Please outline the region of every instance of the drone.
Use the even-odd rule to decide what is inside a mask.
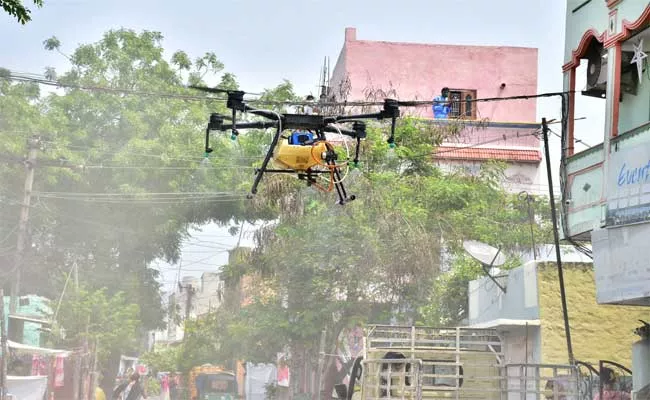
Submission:
[[[226,105],[232,112],[230,117],[214,113],[210,115],[205,134],[205,155],[209,155],[213,150],[210,146],[210,136],[212,132],[219,131],[223,132],[230,131],[232,140],[236,140],[241,129],[263,129],[276,128],[270,147],[263,160],[261,167],[255,170],[255,178],[248,199],[253,198],[265,173],[283,173],[294,174],[301,180],[306,181],[307,186],[312,186],[324,192],[329,192],[335,189],[338,195],[338,204],[343,205],[356,199],[356,195],[348,195],[343,183],[345,176],[342,176],[341,167],[346,165],[346,175],[349,170],[349,149],[344,139],[348,154],[348,159],[339,162],[339,157],[334,147],[326,138],[326,133],[337,133],[342,137],[347,136],[356,140],[355,154],[352,166],[358,166],[361,140],[366,138],[366,123],[362,120],[391,120],[391,131],[387,142],[391,148],[395,146],[394,139],[396,119],[400,117],[399,102],[393,99],[384,99],[383,109],[376,113],[327,116],[316,114],[279,113],[274,111],[257,109],[250,106],[244,100],[245,92],[238,90],[229,90],[199,86],[189,87],[209,93],[226,93],[228,97]],[[237,111],[241,113],[250,113],[264,118],[269,121],[237,122]],[[328,177],[329,183],[326,188],[318,182],[323,176]],[[353,124],[347,127],[341,124]],[[283,133],[290,130],[290,134]]]

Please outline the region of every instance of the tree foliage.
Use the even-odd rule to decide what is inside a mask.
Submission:
[[[303,362],[316,359],[321,329],[327,330],[327,351],[330,355],[336,348],[341,330],[359,323],[456,324],[465,317],[467,300],[467,283],[481,274],[480,266],[463,256],[462,240],[479,240],[502,248],[509,256],[508,266],[517,265],[519,251],[530,247],[530,228],[527,209],[516,196],[502,190],[504,165],[496,162],[484,165],[479,175],[456,173],[444,174],[431,163],[430,154],[446,135],[456,135],[457,128],[440,129],[415,119],[405,118],[398,124],[395,151],[385,143],[385,127],[370,128],[364,149],[361,169],[352,171],[345,182],[358,199],[342,208],[334,203],[334,193],[321,193],[279,182],[274,193],[282,199],[291,198],[277,222],[258,232],[257,247],[248,259],[225,266],[221,273],[234,288],[243,278],[249,278],[245,292],[251,297],[245,306],[235,303],[195,326],[204,333],[189,335],[184,346],[193,346],[192,339],[211,334],[211,357],[222,360],[241,359],[272,362],[276,354],[288,345],[294,358],[292,366],[298,374]],[[536,214],[542,222],[532,227],[539,243],[549,238],[548,210],[542,202],[537,204]],[[242,296],[240,286],[233,297],[238,301]],[[327,389],[333,384],[330,373]]]
[[[208,52],[196,58],[178,50],[168,61],[163,54],[162,35],[156,31],[109,30],[97,43],[81,44],[68,55],[59,39],[52,37],[43,43],[46,50],[56,51],[69,61],[69,69],[62,71],[46,68],[46,79],[56,78],[57,90],[44,92],[41,80],[3,70],[0,82],[0,132],[4,135],[0,147],[0,196],[3,206],[0,210],[2,247],[0,262],[12,266],[17,220],[20,211],[25,172],[22,163],[29,138],[38,134],[39,143],[21,291],[57,298],[71,270],[77,265],[80,284],[90,293],[102,293],[100,299],[113,299],[115,295],[136,313],[136,331],[117,330],[124,342],[122,348],[105,339],[103,351],[115,352],[132,350],[131,342],[147,331],[163,326],[160,274],[151,264],[155,259],[178,260],[181,242],[187,238],[189,229],[211,222],[225,223],[274,217],[273,208],[264,202],[246,203],[245,194],[253,177],[251,161],[260,157],[269,138],[261,132],[252,132],[233,146],[228,138],[215,140],[209,162],[202,157],[205,126],[210,112],[226,112],[224,100],[184,88],[186,84],[204,84],[206,79],[217,79],[219,87],[234,89],[238,87],[235,75],[226,72],[215,54]],[[266,91],[266,98],[295,98],[291,84],[285,82]],[[78,332],[77,320],[61,316],[65,331]],[[0,282],[8,289],[9,274],[1,273]]]
[[[105,289],[96,290],[82,288],[64,296],[56,320],[58,326],[65,330],[54,329],[59,334],[53,338],[56,345],[71,348],[77,347],[86,339],[89,345],[97,344],[100,358],[105,361],[111,352],[135,352],[138,347],[139,306],[130,302],[124,292],[118,292],[110,296]]]
[[[60,320],[71,343],[84,338],[86,325],[101,342],[105,359],[135,348],[138,331],[162,327],[163,315],[158,271],[150,265],[157,258],[175,262],[189,229],[209,222],[224,223],[261,219],[273,222],[257,233],[257,246],[250,256],[222,268],[231,288],[229,305],[198,321],[186,321],[184,345],[174,352],[147,355],[156,368],[186,370],[206,362],[226,364],[235,359],[270,361],[289,344],[296,372],[305,361],[316,357],[320,332],[326,329],[328,352],[334,351],[342,329],[364,322],[457,323],[466,313],[467,282],[480,274],[478,266],[462,256],[462,240],[480,240],[504,249],[514,264],[518,252],[529,245],[528,215],[523,203],[501,188],[504,165],[486,164],[479,175],[440,172],[430,155],[445,138],[457,134],[463,126],[438,127],[417,119],[403,117],[398,124],[395,150],[386,144],[387,125],[369,126],[360,167],[347,170],[345,184],[359,199],[343,207],[334,204],[334,192],[321,193],[288,175],[265,175],[260,193],[252,202],[243,198],[270,142],[268,134],[259,131],[245,132],[234,142],[225,135],[213,138],[210,159],[203,157],[203,136],[209,112],[226,112],[223,97],[188,91],[184,86],[216,79],[222,89],[237,89],[236,79],[211,51],[196,58],[179,49],[168,60],[163,56],[162,35],[152,31],[110,30],[97,43],[83,44],[67,55],[57,37],[45,40],[44,47],[69,59],[68,71],[45,70],[47,80],[56,78],[60,89],[46,95],[32,78],[16,79],[9,70],[0,72],[0,109],[1,155],[7,163],[0,166],[0,195],[2,199],[0,237],[15,243],[15,218],[22,203],[23,167],[20,162],[31,134],[40,134],[39,164],[36,169],[25,271],[25,290],[56,297],[73,267],[77,265],[82,289],[77,297],[67,299]],[[279,111],[287,109],[276,101],[297,101],[291,82],[285,81],[264,91],[257,104]],[[535,211],[541,222],[532,227],[540,243],[549,236],[547,209],[540,201]],[[10,264],[14,249],[8,246],[0,254],[1,262]],[[112,324],[124,325],[101,334]],[[342,159],[347,158],[344,148],[338,149]]]
[[[0,7],[7,13],[11,16],[15,18],[18,22],[24,25],[31,20],[31,10],[24,5],[22,0],[0,0]],[[43,6],[43,0],[33,0],[34,5],[40,8]]]
[[[158,349],[145,353],[141,356],[139,358],[141,362],[149,367],[154,373],[161,372],[175,372],[178,368],[180,352],[178,347],[164,347],[166,348]]]

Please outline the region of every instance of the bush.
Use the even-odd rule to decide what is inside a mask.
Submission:
[[[160,394],[161,392],[161,386],[159,381],[155,378],[149,378],[146,380],[145,389],[148,396],[156,396]]]

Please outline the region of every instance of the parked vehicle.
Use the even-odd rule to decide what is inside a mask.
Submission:
[[[190,372],[188,384],[192,400],[234,400],[238,398],[238,391],[236,375],[231,371],[226,370],[222,367],[208,364],[193,368]]]
[[[579,379],[577,367],[568,365],[524,364],[509,364],[505,362],[504,347],[499,333],[493,329],[479,329],[463,327],[451,328],[438,328],[376,325],[367,327],[363,355],[354,361],[348,385],[337,385],[336,392],[339,399],[352,400],[381,399],[385,398],[410,400],[457,399],[508,400],[513,399],[543,399],[566,400],[579,398]]]

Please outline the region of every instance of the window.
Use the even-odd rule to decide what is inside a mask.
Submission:
[[[452,103],[450,108],[449,117],[453,118],[476,119],[476,105],[474,101],[476,98],[476,90],[456,89],[451,89],[449,96]]]

